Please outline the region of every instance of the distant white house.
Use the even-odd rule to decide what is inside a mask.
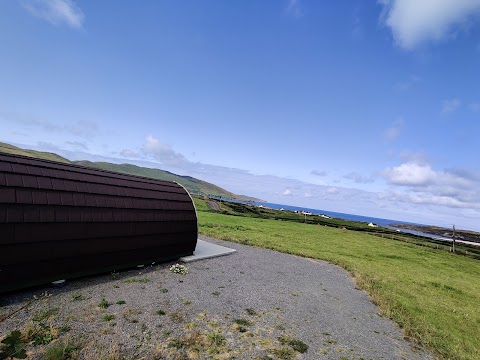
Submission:
[[[379,226],[373,223],[371,221],[368,225],[368,226],[373,227],[377,227]]]
[[[330,217],[323,214],[319,215],[319,216],[326,219],[330,219]]]
[[[312,215],[312,213],[310,212],[302,211],[302,214],[305,215]]]

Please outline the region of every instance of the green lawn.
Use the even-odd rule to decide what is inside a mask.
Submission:
[[[387,316],[396,321],[404,330],[405,334],[447,359],[480,359],[480,261],[446,252],[348,230],[323,226],[286,221],[227,215],[211,212],[203,201],[196,200],[201,234],[217,238],[262,247],[313,258],[322,259],[341,266],[352,273],[358,286],[366,290]]]

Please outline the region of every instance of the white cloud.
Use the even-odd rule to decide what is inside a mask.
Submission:
[[[465,201],[461,199],[452,196],[444,195],[440,195],[422,192],[418,193],[412,192],[393,192],[389,194],[390,200],[416,204],[421,204],[441,206],[452,208],[480,209],[480,204],[476,202]]]
[[[442,105],[442,113],[445,114],[451,113],[458,109],[461,105],[461,101],[457,98],[453,98],[451,99],[445,100]]]
[[[449,36],[453,36],[458,32],[470,21],[477,18],[480,13],[480,0],[378,0],[384,7],[383,21],[391,30],[397,44],[404,49],[413,49],[423,43],[430,41],[439,41]]]
[[[148,135],[145,143],[143,147],[144,152],[152,156],[156,160],[164,164],[174,166],[178,166],[187,164],[190,162],[181,154],[176,152],[172,149],[170,145],[161,143],[160,141],[151,135]]]
[[[326,192],[328,194],[336,194],[340,191],[335,187],[331,187],[327,189]]]
[[[49,22],[54,25],[58,25],[65,24],[73,28],[82,28],[85,16],[81,9],[71,0],[22,0],[22,5],[27,11],[33,15]]]
[[[290,196],[292,195],[292,191],[289,189],[285,189],[283,193],[281,194],[285,196]]]
[[[472,209],[480,209],[480,171],[476,171],[461,169],[455,169],[439,171],[435,170],[427,163],[406,162],[396,167],[385,169],[382,174],[390,185],[397,185],[406,188],[406,191],[395,190],[390,193],[393,201],[402,201],[408,203],[433,205],[457,208]]]
[[[413,162],[408,162],[392,168],[388,168],[383,171],[383,175],[389,183],[397,185],[420,186],[425,186],[430,184],[434,181],[436,177],[436,173],[431,169],[430,165],[426,164],[421,164]]]

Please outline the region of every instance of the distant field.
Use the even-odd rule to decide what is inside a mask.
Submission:
[[[404,329],[405,335],[414,339],[447,359],[480,359],[480,261],[470,258],[427,247],[417,246],[407,242],[395,241],[361,232],[342,229],[343,226],[336,227],[260,218],[254,214],[229,211],[231,215],[222,214],[211,210],[205,201],[196,199],[201,234],[217,238],[272,249],[288,253],[325,260],[343,267],[352,273],[358,286],[367,291],[386,315],[394,320]]]

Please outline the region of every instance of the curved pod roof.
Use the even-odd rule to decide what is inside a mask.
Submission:
[[[14,155],[0,154],[0,292],[8,291],[51,281],[113,270],[146,263],[166,261],[193,254],[196,245],[198,230],[196,210],[188,192],[180,184],[124,174]]]

